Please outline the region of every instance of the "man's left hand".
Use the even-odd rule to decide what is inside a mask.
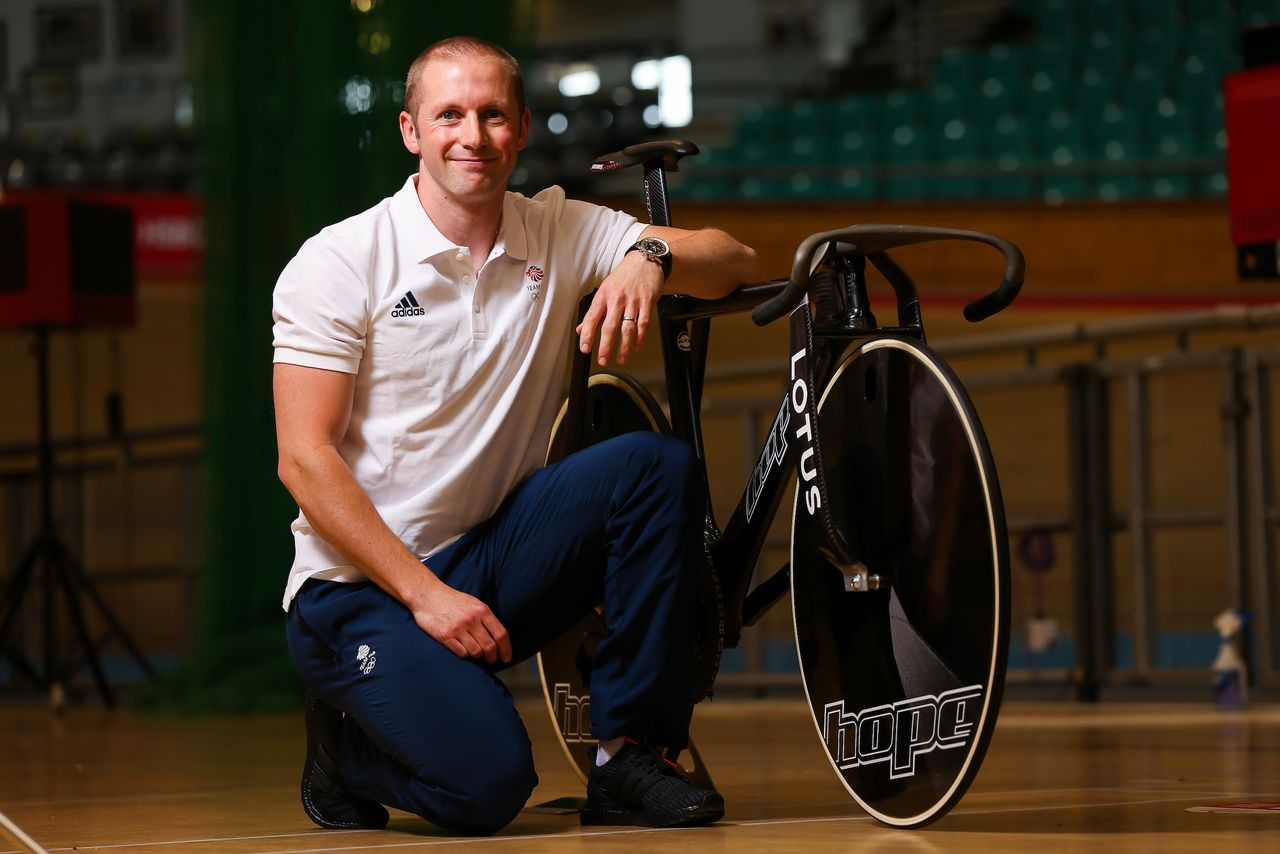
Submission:
[[[576,328],[581,352],[589,354],[598,342],[598,361],[601,366],[607,365],[616,345],[616,358],[619,365],[626,364],[631,354],[643,347],[654,302],[662,291],[664,282],[661,266],[647,259],[639,251],[628,254],[600,285],[583,320]]]

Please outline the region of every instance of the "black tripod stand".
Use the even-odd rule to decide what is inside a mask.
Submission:
[[[0,600],[0,648],[19,672],[39,687],[48,690],[55,706],[61,705],[64,683],[86,663],[89,667],[100,696],[107,707],[116,705],[115,696],[104,675],[97,646],[113,637],[118,638],[148,678],[155,678],[154,670],[84,572],[79,562],[59,535],[52,514],[53,457],[50,424],[49,363],[49,327],[39,326],[34,350],[37,362],[38,380],[40,529]],[[38,578],[41,586],[43,630],[43,671],[39,672],[8,638],[24,599]],[[58,612],[55,600],[60,590],[82,658],[58,659]],[[81,594],[88,597],[110,630],[97,644],[89,634]]]

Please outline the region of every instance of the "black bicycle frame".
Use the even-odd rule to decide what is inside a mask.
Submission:
[[[705,545],[716,567],[725,604],[725,646],[736,646],[742,626],[751,626],[789,590],[789,562],[751,590],[750,585],[769,530],[792,475],[791,443],[787,434],[791,414],[789,385],[744,492],[722,533],[717,526],[712,508],[700,414],[712,317],[751,310],[783,292],[789,280],[784,278],[742,287],[725,298],[707,300],[681,295],[666,295],[658,301],[658,329],[662,347],[670,421],[674,435],[692,446],[700,465],[706,513]],[[913,282],[883,251],[868,256],[898,293],[898,327],[877,327],[868,303],[864,258],[837,259],[835,265],[839,295],[834,301],[838,311],[815,320],[815,394],[826,384],[841,353],[852,339],[875,333],[899,333],[923,340],[924,333]],[[571,448],[581,447],[591,356],[576,351],[571,370],[567,424]],[[664,171],[675,167],[675,159],[655,158],[644,163],[645,203],[651,225],[671,226]],[[590,297],[583,300],[580,316],[589,305]]]

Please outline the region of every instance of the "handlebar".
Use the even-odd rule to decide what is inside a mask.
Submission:
[[[900,225],[864,224],[815,234],[805,239],[797,249],[788,283],[781,294],[756,307],[752,312],[752,319],[758,325],[763,326],[790,312],[806,295],[812,270],[830,258],[851,255],[874,255],[897,247],[941,240],[963,240],[984,243],[997,249],[1003,254],[1006,265],[1001,283],[995,290],[967,304],[963,311],[964,317],[971,322],[981,321],[1007,307],[1017,295],[1023,283],[1025,260],[1017,246],[1007,240],[981,232],[946,228]]]

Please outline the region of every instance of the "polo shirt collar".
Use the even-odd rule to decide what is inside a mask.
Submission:
[[[515,202],[516,195],[508,191],[504,197],[503,213],[495,246],[495,252],[503,252],[514,259],[523,261],[528,259],[527,235],[524,222]]]
[[[410,175],[401,189],[394,194],[391,204],[395,225],[405,236],[421,262],[428,261],[438,255],[456,252],[459,247],[442,235],[425,211],[417,194],[416,173]],[[494,249],[519,260],[527,260],[528,254],[525,227],[514,200],[514,194],[509,192],[504,195],[503,213]]]

